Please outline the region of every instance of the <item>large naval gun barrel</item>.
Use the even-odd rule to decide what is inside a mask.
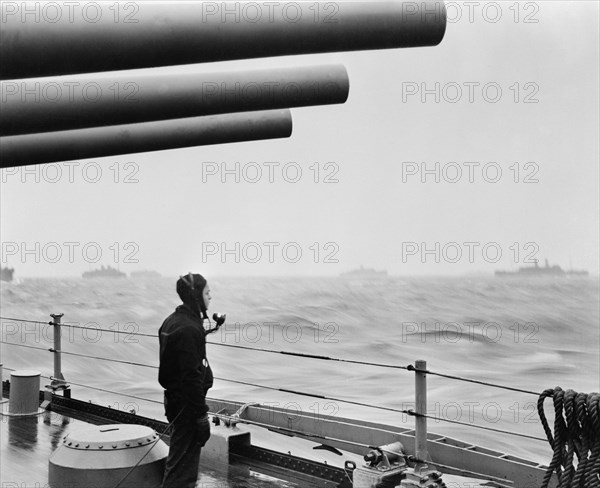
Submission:
[[[292,120],[290,110],[280,110],[247,112],[156,121],[143,123],[10,136],[0,137],[0,167],[20,166],[135,153],[208,145],[290,137],[292,130]]]
[[[343,103],[348,96],[349,84],[345,68],[338,66],[195,75],[178,73],[158,74],[149,70],[142,73],[107,73],[116,71],[264,57],[331,52],[430,46],[440,43],[447,27],[444,1],[391,1],[353,2],[107,2],[0,2],[0,55],[1,105],[0,110],[0,166],[6,167],[233,142],[289,137],[292,129],[290,107]]]
[[[441,42],[446,29],[446,13],[443,1],[394,1],[289,2],[142,2],[2,2],[0,34],[0,79],[14,79],[107,71],[276,56],[345,51],[433,46]]]
[[[14,81],[1,81],[2,97],[0,103],[0,136],[67,130],[228,113],[279,109],[315,105],[344,103],[348,98],[349,82],[346,70],[343,65],[325,65],[310,67],[226,72],[136,75],[122,73],[49,78],[36,78]]]

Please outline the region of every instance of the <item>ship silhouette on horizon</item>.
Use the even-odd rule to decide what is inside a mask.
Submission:
[[[0,267],[0,281],[10,282],[13,280],[14,270],[13,268],[4,267]]]
[[[127,278],[127,274],[119,270],[110,266],[106,266],[106,267],[102,265],[100,269],[93,270],[82,273],[82,277],[86,279],[99,278],[112,278],[110,279],[119,278]]]
[[[341,273],[340,276],[346,278],[370,279],[377,278],[384,278],[388,276],[388,272],[385,270],[376,270],[373,268],[366,268],[361,265],[360,268]]]
[[[548,259],[545,259],[545,267],[540,267],[536,258],[533,266],[520,267],[518,271],[513,271],[495,270],[495,276],[498,277],[516,276],[521,277],[534,277],[557,276],[588,276],[589,272],[586,270],[576,270],[572,269],[564,271],[559,265],[549,265]]]

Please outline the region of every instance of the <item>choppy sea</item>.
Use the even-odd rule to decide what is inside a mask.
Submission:
[[[405,366],[423,358],[431,371],[537,392],[557,386],[587,393],[600,390],[599,282],[597,278],[530,279],[526,281],[488,277],[431,277],[366,279],[328,278],[209,278],[213,298],[210,312],[227,313],[227,322],[219,332],[209,335],[208,356],[217,379],[209,397],[267,404],[285,408],[412,427],[412,416],[375,407],[400,410],[414,408],[414,372],[377,366],[377,364]],[[143,280],[27,279],[1,285],[2,340],[0,361],[9,369],[38,369],[44,376],[52,375],[52,353],[42,350],[53,346],[51,326],[21,320],[48,322],[52,313],[64,313],[63,322],[80,328],[64,328],[61,350],[104,360],[64,354],[62,360],[63,375],[72,384],[73,396],[163,420],[162,391],[157,381],[158,348],[157,331],[165,317],[178,305],[174,277]],[[429,419],[428,430],[544,463],[550,462],[551,454],[535,409],[537,396],[428,375],[428,414],[473,425],[465,425]],[[226,345],[302,353],[374,363],[369,365],[311,359],[223,346]],[[475,426],[519,433],[542,440],[497,433]],[[320,398],[278,391],[279,388],[326,397]],[[140,366],[105,359],[144,364]]]

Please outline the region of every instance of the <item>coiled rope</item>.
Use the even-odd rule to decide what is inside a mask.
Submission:
[[[565,391],[558,387],[552,389],[546,389],[540,394],[537,404],[539,416],[545,432],[553,451],[553,456],[543,480],[542,488],[547,488],[554,472],[559,480],[558,488],[600,488],[600,393],[578,393],[570,389]],[[549,397],[553,399],[555,421],[554,419],[554,434],[548,424],[544,410],[544,400]],[[575,455],[577,456],[577,467],[573,463]]]

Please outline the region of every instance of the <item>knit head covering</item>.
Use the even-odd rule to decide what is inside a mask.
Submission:
[[[176,291],[183,303],[195,309],[199,304],[202,312],[206,312],[203,296],[203,291],[208,282],[206,280],[201,274],[188,274],[180,277],[176,284]]]

